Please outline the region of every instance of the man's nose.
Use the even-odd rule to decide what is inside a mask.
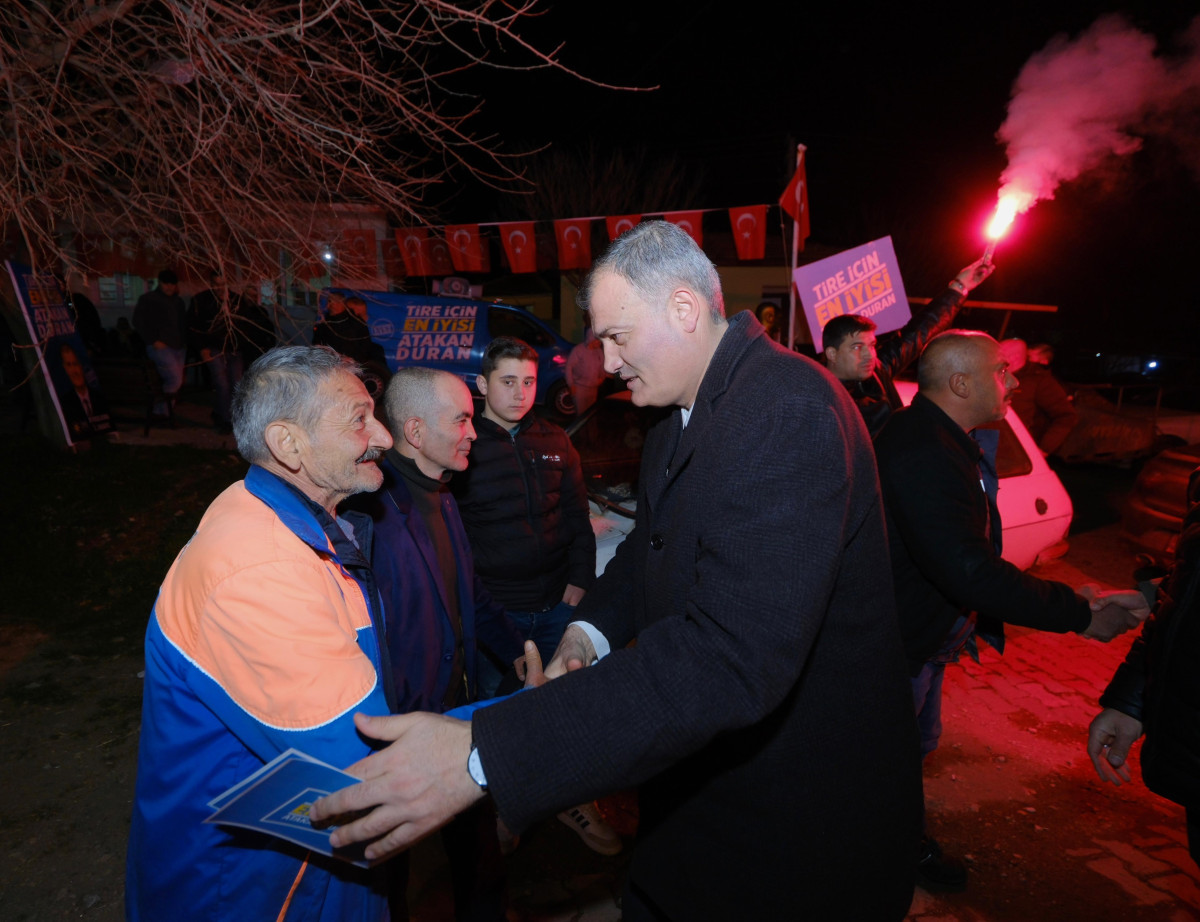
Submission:
[[[604,369],[608,374],[615,374],[622,367],[623,363],[618,354],[618,350],[615,344],[608,341],[603,341]]]
[[[393,439],[389,431],[379,420],[372,416],[371,420],[373,428],[371,439],[371,443],[382,450],[386,450],[392,447],[393,443]]]

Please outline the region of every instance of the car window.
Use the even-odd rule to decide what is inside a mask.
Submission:
[[[652,426],[670,412],[670,408],[638,407],[629,400],[627,392],[599,400],[585,417],[569,428],[571,439],[580,455],[585,483],[589,492],[599,493],[613,499],[636,496],[642,451],[647,433]]]
[[[1033,472],[1033,464],[1019,439],[1006,420],[979,428],[990,428],[999,430],[1000,435],[996,460],[997,472],[1000,479],[1027,475]]]
[[[546,348],[554,345],[553,338],[547,331],[527,317],[523,316],[516,310],[497,307],[489,307],[489,333],[491,337],[508,336],[520,339],[536,348]]]

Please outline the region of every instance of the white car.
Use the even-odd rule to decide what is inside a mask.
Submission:
[[[632,528],[636,506],[637,474],[646,430],[667,411],[656,408],[639,408],[632,404],[626,391],[606,396],[567,429],[580,453],[588,488],[593,528],[597,537],[597,574],[602,573],[617,547]],[[1001,436],[997,461],[1000,483],[998,501],[1003,527],[1003,557],[1023,570],[1033,565],[1041,553],[1066,538],[1073,514],[1071,498],[1012,409],[1000,425]],[[916,382],[896,381],[897,390],[907,405],[916,390]]]

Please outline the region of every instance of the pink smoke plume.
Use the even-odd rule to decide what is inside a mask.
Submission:
[[[1200,83],[1200,17],[1193,21],[1182,41],[1183,51],[1171,57],[1157,55],[1155,38],[1138,30],[1117,14],[1102,17],[1076,39],[1058,35],[1028,61],[1015,81],[1007,117],[996,136],[1006,147],[1009,162],[1002,174],[997,215],[986,232],[993,240],[1002,235],[1013,218],[1041,200],[1053,198],[1057,187],[1102,164],[1108,157],[1130,154],[1140,148],[1143,140],[1135,132],[1148,130],[1151,120],[1167,131],[1177,109],[1194,107]]]

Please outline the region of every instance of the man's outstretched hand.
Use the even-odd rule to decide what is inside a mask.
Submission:
[[[355,724],[364,737],[393,742],[385,748],[345,769],[363,781],[315,801],[309,815],[315,826],[326,826],[367,810],[371,812],[333,830],[330,842],[336,848],[359,842],[369,842],[364,853],[369,860],[383,859],[408,848],[485,795],[466,770],[471,747],[471,723],[431,713],[374,717],[356,713]]]

